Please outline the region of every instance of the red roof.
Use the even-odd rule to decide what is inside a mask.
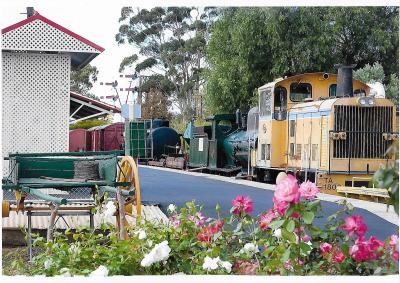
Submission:
[[[86,44],[96,49],[100,52],[103,52],[105,49],[98,45],[81,36],[54,22],[41,15],[37,12],[32,16],[17,23],[5,28],[1,30],[2,34],[3,34],[18,28],[35,20],[40,20],[65,33]]]
[[[120,113],[121,111],[121,109],[117,107],[111,105],[97,100],[91,98],[77,93],[75,92],[70,91],[70,96],[74,98],[78,99],[85,102],[91,103],[91,104],[102,108],[106,110],[111,111],[115,113]]]

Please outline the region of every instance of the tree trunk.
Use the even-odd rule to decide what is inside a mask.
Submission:
[[[123,197],[121,193],[121,189],[120,186],[118,190],[117,190],[118,210],[119,215],[119,219],[117,218],[119,222],[117,224],[119,228],[119,236],[121,240],[127,239],[127,234],[125,226],[125,221],[126,223],[125,216],[125,202]]]
[[[49,207],[50,207],[51,212],[49,224],[47,232],[47,242],[49,242],[53,240],[53,233],[55,221],[56,217],[58,212],[59,206],[58,204],[54,205],[53,203],[50,203]]]

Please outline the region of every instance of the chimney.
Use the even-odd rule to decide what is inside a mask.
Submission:
[[[351,65],[343,65],[339,64],[334,67],[338,68],[336,96],[339,97],[353,97],[353,80],[352,73],[353,69],[356,65],[355,64]]]
[[[28,7],[26,8],[27,12],[27,18],[32,17],[34,15],[35,11],[33,7]]]

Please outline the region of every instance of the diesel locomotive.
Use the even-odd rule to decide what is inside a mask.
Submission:
[[[322,192],[336,194],[341,189],[349,187],[370,187],[373,174],[380,166],[393,164],[396,158],[389,149],[398,138],[398,129],[396,129],[396,108],[390,100],[382,97],[375,97],[373,91],[368,85],[352,78],[352,66],[338,66],[338,74],[318,72],[301,74],[276,80],[258,88],[259,104],[240,119],[235,115],[216,115],[208,119],[213,123],[206,129],[191,129],[189,166],[209,169],[218,168],[223,171],[241,168],[250,176],[260,181],[274,181],[279,172],[289,172],[296,175],[299,180],[311,180],[319,186]],[[225,124],[221,125],[221,120],[228,120],[229,127]]]

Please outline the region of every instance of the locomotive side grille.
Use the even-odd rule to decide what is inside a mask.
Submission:
[[[391,141],[384,139],[383,134],[392,132],[392,119],[393,112],[392,107],[388,106],[362,107],[358,106],[339,105],[335,106],[334,127],[334,132],[346,132],[346,139],[333,140],[333,158],[371,158],[382,159],[387,158],[385,154],[387,150],[391,145]]]

